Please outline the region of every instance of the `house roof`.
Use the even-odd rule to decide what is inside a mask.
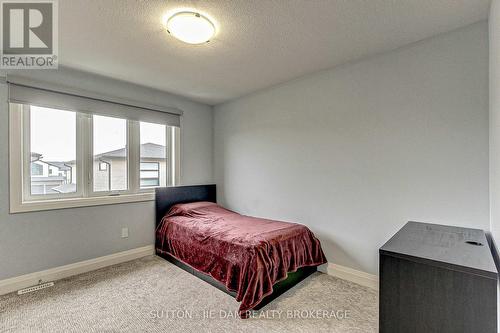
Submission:
[[[67,171],[71,169],[71,167],[66,164],[68,162],[52,161],[46,161],[42,160],[43,156],[42,154],[34,152],[31,152],[31,162],[35,162],[37,161],[43,163],[45,163],[58,168],[59,170],[63,171]]]
[[[31,162],[33,162],[39,160],[42,156],[43,155],[35,152],[31,152]]]
[[[141,144],[141,158],[162,159],[166,159],[166,148],[165,146],[152,143]],[[125,147],[120,149],[111,151],[100,154],[95,157],[97,158],[126,158],[126,151]]]
[[[158,159],[166,159],[166,148],[165,146],[152,143],[145,143],[141,145],[141,158]],[[43,162],[53,166],[58,167],[62,171],[66,171],[71,169],[68,163],[73,163],[76,161],[69,161],[65,162],[57,161],[44,161],[40,159],[43,158],[42,154],[31,152],[31,162],[38,161]],[[96,159],[105,158],[126,158],[126,149],[124,148],[119,149],[102,153],[95,156]]]
[[[58,170],[65,171],[72,169],[67,165],[66,166],[66,162],[62,162],[46,161],[41,161],[56,167],[60,169]]]

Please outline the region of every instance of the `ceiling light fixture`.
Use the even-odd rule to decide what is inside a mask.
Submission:
[[[166,28],[169,33],[176,38],[186,43],[193,44],[200,44],[208,42],[215,34],[216,31],[215,26],[208,18],[196,12],[184,11],[175,14],[167,19],[165,23]]]

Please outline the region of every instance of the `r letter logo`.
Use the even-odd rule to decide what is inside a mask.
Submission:
[[[32,0],[28,1],[22,0],[3,0],[1,3],[2,30],[1,34],[2,42],[1,40],[2,51],[0,68],[10,69],[51,68],[57,68],[57,13],[57,4],[56,0],[46,0],[42,1]]]

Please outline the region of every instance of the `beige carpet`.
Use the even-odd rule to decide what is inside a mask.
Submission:
[[[377,332],[377,293],[367,288],[319,273],[314,274],[265,307],[252,318],[244,320],[233,317],[239,305],[232,297],[215,288],[160,258],[151,256],[58,281],[54,287],[37,292],[19,296],[15,294],[0,296],[0,332],[211,332]]]

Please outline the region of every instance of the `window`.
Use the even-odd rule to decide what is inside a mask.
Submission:
[[[43,165],[32,162],[31,165],[31,176],[42,176],[43,174]]]
[[[107,171],[108,169],[108,163],[106,162],[99,162],[99,171]]]
[[[94,192],[113,191],[124,191],[128,189],[128,169],[127,128],[127,121],[124,119],[94,115],[92,116],[93,134],[93,158],[94,162],[93,187]],[[98,172],[103,162],[111,167],[105,169],[106,172]]]
[[[166,166],[167,164],[167,151],[166,146],[167,126],[159,124],[140,122],[140,189],[161,186],[166,186],[167,178]]]
[[[10,103],[10,136],[11,212],[31,211],[150,200],[154,199],[154,187],[175,185],[178,174],[179,129],[176,127],[155,123],[104,115],[91,114],[63,109],[40,107],[28,104]]]
[[[159,186],[160,184],[160,164],[157,162],[140,162],[140,187],[143,188]]]
[[[31,173],[29,181],[30,189],[26,196],[27,198],[38,199],[43,196],[47,197],[72,195],[77,192],[77,184],[68,179],[67,175],[72,169],[70,166],[62,168],[60,172],[58,167],[64,164],[71,165],[76,169],[76,113],[68,111],[38,107],[34,106],[30,108],[26,108],[25,120],[30,130],[26,132],[29,138],[26,143],[26,152],[29,156],[31,163]]]

